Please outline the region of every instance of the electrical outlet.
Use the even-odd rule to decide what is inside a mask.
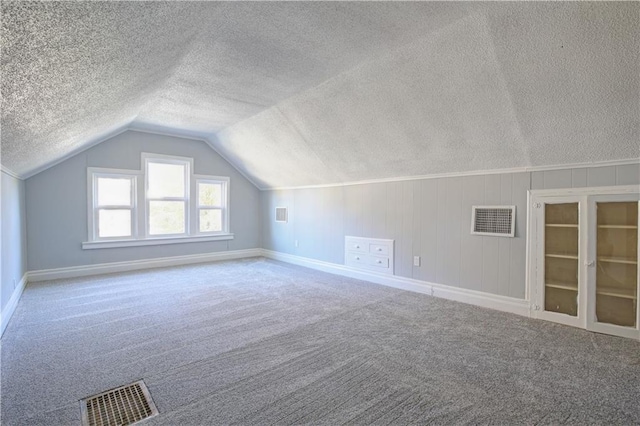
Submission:
[[[413,265],[419,267],[421,262],[421,260],[420,256],[414,256],[413,261]]]
[[[299,245],[298,240],[295,240],[294,243],[295,247],[298,247]]]

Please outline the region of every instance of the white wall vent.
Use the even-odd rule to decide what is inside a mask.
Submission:
[[[278,222],[287,222],[288,220],[287,208],[285,207],[276,207],[275,210],[275,221]]]
[[[472,221],[471,234],[477,235],[514,237],[515,233],[515,206],[472,206]]]

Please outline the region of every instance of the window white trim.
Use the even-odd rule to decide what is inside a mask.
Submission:
[[[230,233],[226,234],[205,235],[182,237],[165,237],[144,239],[126,240],[102,241],[90,241],[82,243],[82,249],[89,249],[113,248],[124,247],[147,246],[186,243],[230,240],[234,239],[234,234]]]
[[[137,170],[91,167],[87,167],[87,241],[82,242],[82,249],[92,249],[172,244],[194,242],[233,240],[235,235],[231,233],[230,206],[230,177],[194,174],[194,158],[141,152],[141,169]],[[95,180],[102,176],[132,179],[132,206],[122,206],[132,210],[132,237],[124,237],[98,238],[97,229],[98,224],[96,211],[97,195]],[[147,197],[148,180],[147,165],[151,162],[185,165],[185,197],[173,197],[151,198]],[[169,200],[177,200],[185,202],[185,234],[167,234],[149,235],[148,202],[156,199]],[[223,211],[223,222],[221,231],[213,232],[199,232],[199,211],[203,208],[213,208],[208,206],[198,206],[198,182],[222,183],[223,187],[222,206],[216,207]]]
[[[137,238],[138,232],[138,178],[141,174],[140,172],[122,169],[87,167],[87,209],[88,241],[96,241],[133,240]],[[97,181],[100,178],[127,179],[131,180],[131,204],[120,206],[98,206],[97,201],[98,196]],[[131,235],[128,237],[100,237],[98,227],[98,216],[99,210],[109,210],[107,209],[131,210]]]
[[[230,220],[228,212],[229,210],[229,189],[230,177],[194,175],[195,183],[195,196],[194,201],[195,209],[195,217],[194,222],[196,235],[204,235],[229,234],[229,224]],[[199,186],[201,183],[220,184],[222,187],[221,202],[221,206],[203,206],[199,204]],[[222,218],[222,227],[221,231],[204,232],[200,231],[200,210],[221,210]]]
[[[145,160],[150,158],[156,160],[170,164],[178,164],[181,162],[188,162],[193,170],[194,159],[190,157],[185,157],[174,155],[159,154],[146,152],[141,152],[141,170],[144,170]]]

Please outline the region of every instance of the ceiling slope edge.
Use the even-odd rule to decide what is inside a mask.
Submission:
[[[71,151],[63,156],[29,171],[20,175],[18,179],[25,180],[38,174],[63,162],[87,150],[128,130],[129,123],[124,125],[116,127],[91,140],[86,144]]]
[[[19,180],[25,180],[59,164],[77,155],[127,131],[132,131],[144,133],[175,137],[205,142],[209,147],[228,163],[246,179],[259,190],[267,189],[260,186],[249,176],[228,158],[216,149],[212,140],[215,136],[207,135],[203,133],[191,131],[184,129],[177,129],[140,122],[133,121],[118,127],[96,138],[79,148],[55,160],[23,174],[19,174],[0,164],[2,171],[3,172]]]
[[[202,141],[206,143],[211,149],[228,163],[240,174],[259,190],[264,190],[265,188],[257,184],[253,178],[246,173],[225,155],[218,150],[215,146],[214,141],[216,138],[215,134],[210,134],[203,132],[191,131],[184,129],[176,129],[148,123],[140,122],[131,122],[126,130],[136,131],[144,133],[155,134],[166,136],[170,136],[193,140]]]
[[[458,172],[434,174],[377,179],[334,183],[327,184],[294,186],[259,188],[263,191],[273,191],[338,187],[371,184],[419,180],[443,178],[488,175],[513,173],[534,172],[547,171],[593,167],[619,166],[626,165],[640,165],[640,157],[636,158],[615,160],[607,160],[595,162],[563,164],[544,166],[531,166],[512,168]]]
[[[101,135],[80,148],[69,153],[51,162],[23,174],[17,173],[0,163],[1,172],[20,180],[25,180],[61,163],[83,152],[127,131],[134,131],[144,133],[155,134],[205,142],[209,147],[228,163],[246,179],[259,190],[264,191],[322,188],[405,181],[427,179],[513,173],[545,171],[591,167],[599,167],[640,164],[640,157],[635,158],[578,163],[562,164],[542,166],[529,166],[512,168],[479,170],[460,172],[405,176],[357,181],[339,182],[325,184],[275,187],[266,187],[257,184],[255,180],[215,147],[216,134],[208,135],[202,132],[190,131],[186,129],[178,129],[145,123],[132,121]]]

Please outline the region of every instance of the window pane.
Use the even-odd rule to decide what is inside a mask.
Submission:
[[[200,183],[198,188],[199,194],[199,206],[212,206],[219,207],[221,206],[222,190],[222,184],[206,183]]]
[[[128,178],[108,178],[100,177],[97,179],[98,201],[98,206],[131,206],[131,184],[132,180]]]
[[[222,231],[222,211],[218,209],[201,209],[199,217],[199,232],[217,232]]]
[[[181,234],[185,233],[185,203],[181,201],[149,201],[149,231],[151,235],[174,234]]]
[[[148,162],[148,197],[152,198],[171,197],[185,197],[185,166],[181,165],[157,163]]]
[[[110,210],[100,209],[98,212],[98,235],[102,238],[131,236],[131,210]]]

